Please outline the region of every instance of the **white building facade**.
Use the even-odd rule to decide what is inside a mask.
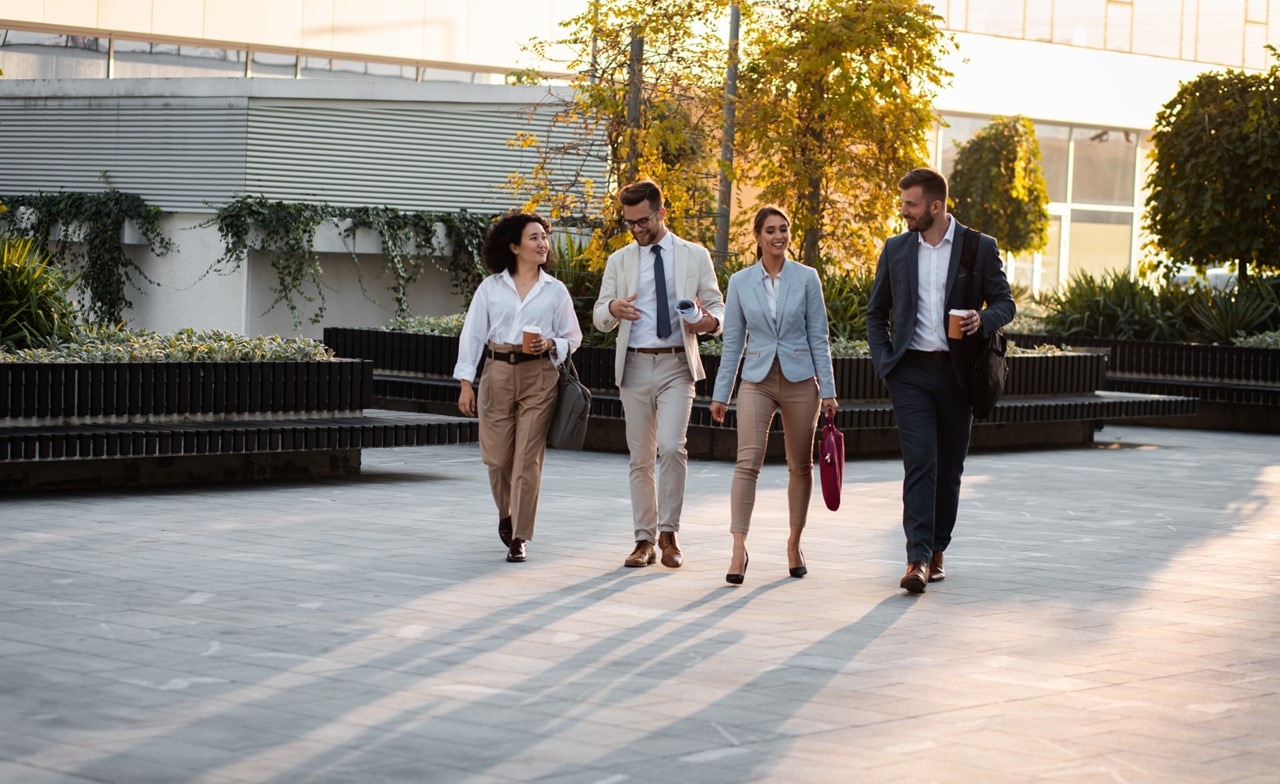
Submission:
[[[530,37],[556,38],[558,22],[585,10],[585,0],[368,1],[299,0],[265,3],[201,0],[0,0],[0,194],[118,188],[168,212],[165,227],[179,249],[163,259],[131,251],[144,271],[161,285],[132,294],[132,323],[165,331],[183,326],[230,329],[248,334],[297,333],[285,309],[269,310],[273,275],[268,259],[252,257],[244,269],[222,276],[204,274],[222,251],[215,229],[204,227],[216,208],[245,193],[283,200],[493,213],[516,205],[498,186],[532,161],[507,141],[529,126],[528,108],[545,97],[547,88],[505,86],[504,75],[520,68],[556,69],[520,49]],[[1265,43],[1280,44],[1280,0],[939,0],[934,4],[960,46],[949,67],[956,77],[936,102],[944,121],[930,141],[936,167],[949,171],[956,146],[995,115],[1025,115],[1036,123],[1051,197],[1051,244],[1044,253],[1013,260],[1013,278],[1034,290],[1053,290],[1078,270],[1135,269],[1143,255],[1141,223],[1148,136],[1156,113],[1183,82],[1210,68],[1265,68]],[[336,239],[321,237],[328,302],[327,325],[362,326],[386,323],[393,306],[376,277],[361,286],[348,252]],[[416,313],[454,313],[462,306],[442,272],[419,283],[410,295]],[[305,325],[302,334],[318,335],[322,325]]]

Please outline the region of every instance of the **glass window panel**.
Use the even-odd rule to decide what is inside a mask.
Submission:
[[[1244,42],[1244,67],[1253,69],[1264,70],[1268,68],[1273,61],[1270,54],[1264,47],[1267,43],[1266,36],[1267,29],[1265,25],[1250,24],[1245,27]]]
[[[1085,47],[1101,48],[1104,43],[1104,35],[1106,0],[1074,0],[1070,3],[1058,2],[1054,4],[1054,21],[1053,42]]]
[[[1132,30],[1133,52],[1171,58],[1178,58],[1180,42],[1182,17],[1177,7],[1172,7],[1164,0],[1133,0],[1133,26]]]
[[[1199,16],[1199,26],[1196,39],[1196,59],[1201,62],[1228,65],[1238,67],[1243,63],[1243,42],[1244,8],[1242,3],[1209,3],[1201,2]]]
[[[1024,253],[1017,256],[1009,266],[1010,280],[1015,284],[1025,286],[1033,292],[1052,291],[1058,287],[1059,280],[1060,247],[1062,218],[1058,216],[1051,216],[1048,234],[1048,243],[1044,251],[1038,254]]]
[[[1023,0],[970,0],[969,4],[967,28],[969,32],[1002,36],[1021,38],[1023,34],[1024,13]]]
[[[941,170],[944,175],[949,177],[954,168],[955,157],[959,146],[973,137],[976,132],[990,122],[990,117],[968,117],[947,115],[943,119],[948,123],[948,127],[942,128],[941,139]]]
[[[0,69],[6,79],[58,79],[103,78],[107,72],[107,59],[105,53],[108,39],[77,36],[68,36],[8,30],[0,30]]]
[[[1268,20],[1268,0],[1247,0],[1246,5],[1246,21],[1252,23],[1267,24]]]
[[[1054,0],[1025,0],[1026,26],[1025,37],[1029,40],[1048,42],[1053,41],[1053,18]]]
[[[296,59],[295,55],[270,52],[253,51],[252,75],[256,77],[271,78],[295,78]]]
[[[1110,50],[1126,52],[1130,51],[1133,15],[1134,9],[1130,4],[1114,3],[1108,3],[1105,36],[1105,48]]]
[[[1081,271],[1088,272],[1096,278],[1109,271],[1129,269],[1132,238],[1132,213],[1123,213],[1082,210],[1073,210],[1071,214],[1069,260],[1069,273],[1073,275]]]
[[[1074,147],[1072,197],[1074,203],[1086,202],[1099,204],[1133,206],[1134,182],[1138,136],[1138,132],[1104,129],[1077,129],[1072,134]]]
[[[1067,201],[1068,169],[1068,158],[1071,132],[1069,127],[1065,126],[1036,123],[1036,130],[1042,158],[1042,168],[1047,182],[1050,201],[1063,202]]]

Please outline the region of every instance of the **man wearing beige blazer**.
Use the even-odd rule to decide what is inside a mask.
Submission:
[[[720,332],[725,308],[708,250],[675,236],[665,228],[666,211],[659,186],[645,179],[624,187],[619,194],[623,219],[635,241],[612,254],[607,261],[593,318],[596,329],[607,332],[619,328],[616,346],[615,377],[623,407],[630,458],[630,488],[633,512],[635,547],[624,563],[630,567],[648,566],[656,561],[655,544],[662,550],[662,564],[677,569],[684,561],[677,539],[687,474],[686,435],[697,381],[705,377],[696,334]],[[675,312],[677,300],[693,300],[701,317],[691,323]]]

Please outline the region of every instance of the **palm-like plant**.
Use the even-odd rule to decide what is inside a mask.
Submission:
[[[67,293],[75,281],[43,259],[31,239],[2,238],[0,242],[0,345],[18,349],[55,345],[69,336],[76,325],[77,310]]]

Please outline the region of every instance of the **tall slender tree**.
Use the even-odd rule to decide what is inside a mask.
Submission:
[[[676,232],[711,246],[714,236],[724,69],[728,53],[715,25],[726,12],[729,0],[651,0],[643,4],[622,0],[591,0],[584,12],[565,22],[566,36],[558,41],[534,41],[530,48],[545,60],[551,51],[570,51],[569,69],[579,75],[571,81],[571,96],[549,91],[547,101],[533,109],[548,118],[543,134],[522,133],[508,143],[531,151],[533,160],[529,170],[510,175],[507,189],[525,199],[526,209],[542,209],[561,222],[586,224],[595,230],[585,253],[598,263],[629,239],[617,221],[616,190],[634,176],[649,177],[661,184],[670,209],[669,221]],[[630,59],[635,35],[643,41],[638,122],[629,123]]]
[[[960,222],[996,237],[1005,251],[1016,253],[1040,251],[1046,248],[1050,223],[1048,190],[1041,163],[1041,153],[1033,122],[1023,116],[1004,117],[997,116],[958,149],[950,182],[953,213]]]
[[[897,181],[906,171],[927,161],[926,132],[936,120],[931,98],[950,77],[941,60],[955,43],[941,29],[932,4],[923,0],[778,0],[758,5],[755,20],[746,29],[739,91],[738,180],[760,187],[760,199],[788,206],[804,262],[818,266],[827,258],[842,267],[873,264],[880,241],[890,232],[897,215]]]
[[[1240,281],[1247,280],[1250,265],[1280,269],[1280,124],[1280,52],[1269,46],[1274,61],[1269,69],[1259,74],[1233,70],[1207,72],[1184,84],[1157,115],[1152,136],[1152,166],[1148,175],[1145,227],[1169,266],[1236,264]]]

